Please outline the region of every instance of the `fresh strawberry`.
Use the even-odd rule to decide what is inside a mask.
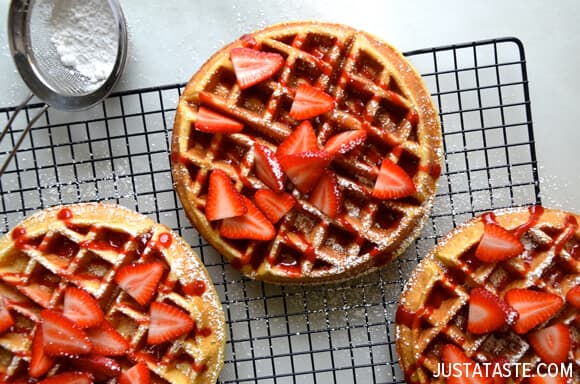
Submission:
[[[39,324],[36,329],[31,348],[31,358],[29,366],[29,376],[35,378],[39,378],[51,369],[55,361],[52,357],[45,355],[44,350],[43,340],[42,333],[42,326],[43,325]]]
[[[220,225],[219,230],[220,234],[226,238],[235,239],[261,240],[264,241],[271,240],[275,235],[276,231],[272,224],[252,202],[244,196],[242,196],[244,203],[248,210],[243,216],[224,219]]]
[[[296,202],[293,196],[285,192],[277,193],[264,189],[256,191],[254,198],[257,206],[274,225],[295,206]]]
[[[302,83],[298,87],[289,113],[292,118],[298,120],[303,120],[312,118],[324,113],[328,112],[333,109],[335,103],[332,97],[323,91],[310,85]]]
[[[194,323],[189,314],[174,306],[165,303],[155,302],[150,305],[150,318],[148,335],[147,340],[147,344],[160,344],[174,339],[191,331],[194,327]]]
[[[310,196],[310,202],[325,214],[332,218],[335,218],[339,212],[342,201],[342,195],[338,185],[337,177],[333,172],[326,170],[316,185]]]
[[[578,285],[569,290],[566,296],[566,301],[567,299],[568,303],[577,308],[580,308],[580,285]]]
[[[226,173],[219,169],[214,169],[211,173],[209,179],[208,193],[205,210],[206,217],[211,221],[240,216],[247,212],[242,200],[241,195],[236,189],[232,181]]]
[[[502,261],[521,254],[524,250],[523,244],[516,237],[499,225],[491,223],[485,223],[484,232],[476,249],[475,256],[482,261],[487,262],[493,262]]]
[[[306,193],[310,192],[323,173],[325,168],[331,163],[331,156],[325,151],[315,151],[313,152],[305,152],[298,154],[285,155],[280,157],[280,163],[283,170],[292,182],[298,189],[301,193]]]
[[[528,341],[536,352],[542,359],[545,363],[563,363],[568,360],[568,356],[571,345],[571,335],[569,327],[561,322],[556,324],[534,332],[528,335]]]
[[[333,156],[337,154],[344,154],[361,145],[365,142],[367,135],[366,131],[362,130],[349,130],[331,137],[325,144],[324,149],[328,152]]]
[[[563,300],[558,296],[553,294],[526,289],[515,288],[510,290],[506,293],[504,298],[505,302],[516,310],[519,314],[519,318],[513,328],[517,334],[524,334],[540,324],[546,321],[559,311],[563,304]]]
[[[467,328],[469,332],[476,334],[482,334],[494,331],[500,328],[507,323],[514,324],[517,319],[518,313],[514,309],[510,307],[498,297],[484,288],[474,288],[470,294],[470,300],[468,316],[468,323]]]
[[[295,154],[299,154],[299,153],[315,151],[319,149],[316,135],[310,121],[306,120],[299,124],[293,132],[279,145],[276,153],[279,157],[284,155]]]
[[[140,362],[135,365],[129,369],[125,371],[123,371],[119,379],[119,384],[149,384],[150,376],[149,370],[145,364]]]
[[[230,58],[232,62],[238,83],[241,89],[246,89],[267,79],[274,75],[284,65],[284,59],[280,54],[271,52],[262,52],[254,49],[242,47],[244,48],[233,48],[230,52]]]
[[[532,376],[527,378],[526,382],[524,383],[529,384],[567,384],[567,379],[564,377],[558,375],[556,376],[544,375],[542,376],[534,375]]]
[[[93,346],[92,352],[100,355],[109,356],[118,356],[126,354],[129,348],[129,344],[126,339],[105,320],[99,327],[86,330],[86,332]]]
[[[93,377],[89,373],[83,372],[67,372],[63,373],[49,377],[37,383],[39,384],[93,384]]]
[[[79,371],[88,372],[93,376],[95,382],[104,382],[119,376],[121,373],[121,367],[115,359],[99,355],[92,355],[70,358],[66,361]]]
[[[379,173],[372,192],[373,196],[379,199],[395,199],[405,197],[411,195],[416,192],[416,188],[410,176],[397,164],[387,158],[384,158],[380,168]]]
[[[70,286],[65,289],[63,312],[63,315],[74,322],[82,328],[88,328],[98,326],[104,320],[104,314],[95,298],[82,289]]]
[[[114,279],[119,286],[141,305],[146,305],[152,299],[156,292],[164,271],[164,267],[162,263],[158,262],[133,264],[122,266],[117,272]]]
[[[284,186],[285,176],[282,171],[279,163],[274,151],[267,147],[257,143],[254,144],[254,154],[256,175],[270,188],[276,192],[282,192]]]
[[[468,357],[465,354],[460,348],[452,344],[445,344],[442,349],[442,357],[443,363],[451,365],[452,369],[452,373],[455,373],[455,369],[460,369],[462,373],[458,378],[453,375],[447,378],[447,384],[493,384],[493,379],[476,375],[474,375],[474,371],[476,363]],[[481,368],[481,372],[485,372],[485,370]]]
[[[60,314],[52,310],[44,310],[41,312],[42,324],[42,333],[44,352],[50,356],[61,356],[86,354],[92,351],[92,345],[86,334],[77,324]]]
[[[7,307],[6,303],[6,299],[0,296],[0,334],[1,334],[7,331],[14,325],[14,321]]]
[[[243,131],[243,124],[235,120],[213,111],[201,105],[198,110],[196,120],[194,125],[196,130],[208,133],[237,133]]]

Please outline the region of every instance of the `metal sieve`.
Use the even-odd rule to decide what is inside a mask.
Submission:
[[[41,99],[45,104],[36,115],[31,118],[5,159],[0,169],[0,176],[4,173],[19,147],[35,122],[51,106],[60,110],[80,110],[88,108],[103,100],[110,92],[120,77],[125,66],[127,54],[127,28],[120,4],[117,0],[100,0],[107,4],[114,19],[117,37],[116,57],[111,71],[107,77],[97,82],[92,82],[80,73],[63,64],[54,45],[50,39],[53,27],[49,21],[56,2],[48,0],[14,0],[10,3],[8,18],[8,36],[11,53],[18,71],[31,92],[15,110],[0,135],[0,143],[10,129],[16,115],[24,108],[34,95]]]

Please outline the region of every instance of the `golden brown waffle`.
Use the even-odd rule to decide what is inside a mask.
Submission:
[[[216,381],[223,364],[225,337],[225,319],[218,296],[204,267],[198,257],[180,237],[165,227],[144,216],[116,205],[102,204],[79,204],[48,209],[35,214],[25,220],[0,240],[0,294],[15,323],[8,331],[0,335],[0,376],[3,382],[27,377],[31,354],[31,339],[41,319],[40,311],[44,308],[61,309],[65,287],[73,286],[82,288],[97,300],[104,312],[105,318],[129,343],[129,350],[125,356],[116,358],[124,370],[138,362],[146,363],[151,375],[151,383],[212,383]],[[190,315],[196,330],[174,340],[155,346],[147,345],[149,307],[140,305],[115,284],[114,276],[123,265],[143,262],[162,262],[165,271],[152,301],[173,305]],[[67,369],[66,363],[59,361],[47,374],[51,375]]]
[[[401,254],[417,235],[430,210],[441,168],[441,133],[437,115],[429,95],[419,76],[407,61],[395,48],[367,33],[341,25],[313,22],[296,22],[275,25],[243,37],[220,50],[204,64],[187,85],[177,106],[172,145],[172,172],[177,191],[189,218],[200,233],[237,268],[250,277],[276,283],[318,283],[344,279],[374,270]],[[213,169],[221,169],[234,181],[236,189],[251,200],[256,190],[268,188],[255,173],[252,145],[257,142],[274,150],[300,124],[289,113],[296,88],[304,82],[323,90],[335,99],[335,107],[329,112],[312,119],[319,146],[323,146],[331,136],[346,130],[364,129],[368,136],[363,147],[335,159],[330,167],[336,173],[343,196],[341,214],[332,219],[312,205],[307,194],[301,193],[288,181],[284,189],[296,198],[297,205],[275,225],[276,235],[272,241],[247,241],[227,239],[219,235],[218,222],[209,222],[204,213],[209,175]],[[280,54],[284,59],[284,65],[273,77],[255,86],[242,90],[236,82],[236,77],[230,58],[230,51],[237,47],[247,47]],[[418,191],[411,196],[399,199],[379,200],[371,195],[381,162],[386,157],[400,165],[412,179]],[[209,134],[197,131],[194,126],[200,105],[245,124],[241,133]]]
[[[568,324],[571,332],[572,345],[567,364],[572,366],[576,384],[580,373],[579,361],[572,358],[578,359],[577,344],[580,340],[578,325],[579,310],[565,300],[569,290],[580,283],[580,217],[570,213],[538,207],[531,207],[497,211],[475,218],[449,233],[421,262],[412,273],[401,296],[396,318],[396,344],[400,365],[407,383],[444,383],[446,379],[433,377],[442,358],[442,347],[447,344],[457,345],[469,358],[481,363],[491,363],[494,359],[505,358],[511,363],[530,363],[528,376],[542,360],[529,344],[529,335],[534,329],[523,334],[516,333],[512,327],[505,327],[493,332],[477,335],[467,331],[468,309],[471,291],[478,287],[483,287],[504,300],[506,292],[518,288],[547,292],[561,297],[564,302],[563,307],[550,319],[534,328],[537,329],[560,323]],[[475,257],[475,251],[484,232],[485,221],[494,221],[520,239],[525,252],[504,261],[494,262],[484,262]],[[522,380],[509,378],[508,384]]]

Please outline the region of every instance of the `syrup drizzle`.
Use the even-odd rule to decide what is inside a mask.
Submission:
[[[240,37],[240,39],[243,47],[255,49],[260,49],[261,45],[260,45],[252,34],[245,34]]]
[[[499,225],[497,222],[495,214],[492,212],[488,212],[482,215],[482,222],[486,225],[490,224]]]
[[[300,277],[302,273],[300,265],[297,263],[293,264],[289,264],[281,263],[276,265],[276,267],[284,271],[286,276],[290,278],[296,278]]]
[[[161,233],[158,237],[158,241],[161,246],[165,248],[169,248],[171,246],[173,238],[171,234],[167,232],[163,232],[165,233]]]
[[[26,235],[26,229],[21,227],[16,227],[12,230],[11,235],[11,236],[13,240],[17,240],[20,239]]]
[[[58,212],[57,216],[58,220],[64,221],[69,220],[73,217],[73,214],[71,210],[67,208],[63,208]]]
[[[195,324],[193,329],[192,332],[194,336],[195,337],[199,336],[204,337],[209,337],[212,333],[212,332],[211,328],[207,327],[199,328],[198,329],[197,324]]]
[[[406,118],[405,116],[406,120],[411,124],[412,127],[418,126],[417,125],[419,121],[419,115],[416,109],[415,108],[411,108],[407,113]]]
[[[336,38],[331,47],[322,49],[305,47],[308,36],[296,34],[290,43],[293,48],[303,51],[307,56],[307,60],[317,68],[322,74],[313,86],[326,91],[323,86],[330,76],[338,61],[342,60],[350,64],[337,66],[342,69],[335,74],[337,87],[343,90],[350,84],[352,88],[361,89],[367,85],[362,78],[366,77],[384,91],[383,95],[373,94],[369,100],[362,101],[355,97],[340,105],[346,104],[345,119],[352,119],[351,124],[367,131],[372,131],[373,135],[391,147],[398,147],[401,143],[401,139],[387,129],[375,126],[375,118],[372,108],[366,108],[368,104],[377,104],[384,100],[396,107],[404,110],[404,118],[414,129],[419,123],[419,111],[413,107],[409,107],[408,102],[396,89],[390,88],[389,80],[376,79],[378,74],[364,65],[357,69],[361,72],[353,75],[349,72],[351,67],[355,67],[359,59],[358,52],[350,50],[344,59],[344,44]],[[269,264],[284,269],[291,275],[301,275],[301,262],[306,261],[317,264],[316,249],[304,238],[299,247],[295,247],[302,253],[301,259],[289,265],[279,262],[275,256],[265,258]],[[384,265],[392,259],[392,254],[384,252],[375,246],[368,252],[376,265]],[[259,257],[245,254],[231,262],[232,267],[239,269],[256,261]],[[240,42],[242,46],[253,49],[262,49],[261,43],[256,40],[255,36],[248,34],[240,37]],[[207,104],[212,105],[220,104],[219,97],[206,91],[201,91],[199,95],[199,105]],[[441,165],[428,163],[418,168],[435,178],[439,177],[441,170]],[[283,93],[292,98],[295,94],[295,90],[283,76],[278,81]],[[272,117],[278,108],[279,100],[273,97],[266,105],[266,116]],[[364,245],[365,240],[352,225],[343,225],[343,228],[357,236],[355,241],[360,246]],[[236,169],[237,177],[245,187],[254,188],[240,169]],[[286,59],[279,73],[291,72],[293,64]],[[334,107],[340,104],[344,96],[344,92],[334,92]],[[246,156],[241,161],[242,169],[249,168],[252,160]],[[196,179],[196,184],[203,184],[205,175],[198,171]],[[393,150],[393,154],[396,158],[401,156],[403,150],[399,147]],[[197,200],[198,209],[203,209],[203,202]],[[214,140],[208,151],[215,152],[216,148],[212,148]],[[288,125],[296,124],[292,119]],[[285,116],[278,116],[278,119],[283,120]],[[352,103],[355,110],[350,110]],[[343,224],[348,221],[342,220]]]
[[[192,368],[195,372],[200,373],[205,372],[203,371],[207,370],[207,365],[206,363],[200,364],[198,364],[194,361],[191,366],[192,366]]]
[[[528,231],[539,222],[540,219],[544,212],[544,208],[541,206],[535,205],[537,206],[532,206],[528,208],[530,215],[527,222],[512,230],[512,234],[517,238],[520,238]]]
[[[120,252],[125,243],[130,242],[134,239],[132,236],[126,233],[107,231],[96,229],[96,238],[93,240],[88,240],[84,241],[79,244],[82,248],[99,251],[113,251]]]
[[[414,330],[421,327],[422,320],[430,316],[433,310],[431,306],[426,305],[417,311],[411,311],[401,304],[397,309],[395,321],[400,324]],[[532,206],[528,208],[530,215],[526,222],[510,231],[515,237],[519,239],[530,229],[538,223],[544,212],[544,208],[540,206]],[[566,217],[565,226],[561,235],[555,245],[556,253],[560,253],[566,243],[576,231],[578,227],[578,223],[574,217],[570,215]],[[405,379],[408,383],[415,383],[412,377],[426,359],[426,355],[420,355],[414,363],[404,371]],[[457,279],[444,273],[441,281],[445,287],[451,291],[457,289]],[[484,225],[499,225],[494,212],[489,212],[482,215],[481,219]],[[458,274],[464,273],[470,275],[473,269],[468,261],[459,260],[457,267]],[[572,251],[573,255],[580,252],[575,250],[580,246],[575,246]],[[445,333],[449,330],[449,325],[443,328],[442,332]],[[456,343],[461,344],[466,340],[457,340]]]
[[[426,173],[430,176],[435,179],[439,177],[441,174],[442,170],[441,166],[442,165],[437,162],[431,163],[433,162],[430,162],[426,164],[420,164],[418,168],[419,171]]]
[[[567,215],[565,221],[565,225],[561,235],[556,241],[554,245],[555,249],[555,254],[557,255],[561,254],[562,251],[567,242],[572,238],[578,229],[578,225],[577,221],[575,217],[571,215]]]
[[[194,296],[201,296],[207,290],[207,286],[203,280],[195,280],[190,283],[184,286],[183,285],[183,290],[187,295]]]
[[[575,244],[577,245],[574,245],[570,252],[571,258],[576,261],[579,261],[580,259],[580,244]]]
[[[137,245],[134,257],[140,258],[144,253],[145,249],[150,248],[149,255],[159,253],[159,247],[167,248],[171,245],[173,238],[169,232],[160,233],[155,243],[152,239],[152,234],[148,233],[135,238],[125,233],[104,230],[87,226],[86,230],[82,229],[82,233],[96,232],[95,240],[82,242],[78,245],[65,237],[57,237],[47,238],[46,236],[32,239],[27,238],[25,229],[20,227],[14,228],[11,233],[12,238],[22,247],[35,247],[49,253],[66,257],[74,256],[71,250],[80,246],[95,250],[114,250],[118,252],[123,252],[126,243],[135,241]],[[49,307],[53,292],[53,288],[49,287],[42,279],[33,287],[29,287],[30,274],[21,272],[1,272],[0,278],[8,284],[16,287],[26,296],[43,307]],[[159,361],[150,353],[139,351],[127,351],[127,357],[134,361],[156,364],[167,365],[172,356],[168,353]],[[183,288],[185,293],[195,296],[201,296],[207,289],[206,283],[201,280],[196,280]],[[26,316],[37,322],[41,321],[32,310],[38,307],[24,303],[13,302],[14,307],[18,312],[26,311],[31,313]],[[209,337],[214,333],[210,327],[199,327],[195,326],[192,337]],[[77,276],[80,280],[95,279],[92,275],[71,275],[67,270],[60,270],[59,273],[73,281]],[[68,220],[72,218],[72,213],[66,207],[57,214],[58,220]],[[33,334],[29,328],[12,327],[10,332],[26,334],[30,340]],[[194,362],[191,366],[193,370],[199,373],[206,371],[208,367],[207,363],[199,364]],[[169,289],[173,291],[176,281],[169,281],[169,276],[159,289]],[[30,351],[15,351],[15,355],[23,357],[30,357]],[[102,367],[107,369],[117,367],[116,361],[108,358],[106,362],[114,365]],[[141,324],[148,324],[149,318],[135,320]],[[68,371],[68,364],[63,360],[61,365],[64,371]],[[0,373],[1,383],[7,377],[5,373]],[[118,307],[133,308],[123,303],[118,303]],[[71,224],[67,222],[67,227]]]

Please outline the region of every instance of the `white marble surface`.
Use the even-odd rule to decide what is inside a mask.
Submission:
[[[460,0],[422,1],[395,0],[389,1],[324,1],[308,0],[247,1],[183,0],[149,1],[123,0],[122,4],[130,31],[130,49],[127,69],[116,89],[130,89],[182,82],[186,81],[206,58],[219,47],[244,33],[275,22],[299,19],[318,19],[346,23],[379,35],[404,51],[421,48],[505,36],[515,36],[524,43],[526,54],[542,194],[544,205],[564,208],[580,212],[580,167],[577,154],[580,143],[580,129],[577,116],[580,84],[580,26],[580,6],[576,0],[564,0],[549,2],[539,0],[515,1],[495,0],[468,2]],[[0,30],[0,107],[16,104],[27,92],[11,60],[6,37],[6,18],[9,0],[0,0],[0,16],[4,25]]]

